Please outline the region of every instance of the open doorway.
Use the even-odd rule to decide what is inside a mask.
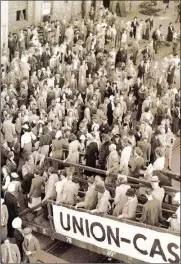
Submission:
[[[110,5],[110,0],[103,0],[103,3],[104,7],[109,9]]]

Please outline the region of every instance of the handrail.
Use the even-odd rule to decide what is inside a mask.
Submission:
[[[79,164],[72,163],[68,162],[64,162],[63,160],[56,159],[49,157],[46,158],[46,159],[51,161],[55,161],[60,163],[61,164],[65,166],[72,166],[81,169],[89,171],[96,173],[100,175],[106,175],[106,171],[100,169],[94,168],[87,166]],[[132,180],[130,181],[137,183],[141,183],[145,185],[146,186],[151,187],[151,184],[148,182],[142,179],[138,179],[130,176],[127,176],[128,180]],[[163,186],[166,192],[170,193],[174,193],[178,192],[178,190],[172,187],[167,186]],[[114,173],[110,174],[113,176],[117,176],[118,175]]]
[[[172,171],[168,171],[164,169],[161,171],[161,172],[168,177],[177,181],[181,181],[181,175],[178,173],[173,173]],[[81,156],[85,156],[85,152],[79,152],[80,157]],[[70,150],[63,148],[62,150],[63,152],[67,152]],[[179,146],[180,144],[179,142],[173,149],[173,150]]]

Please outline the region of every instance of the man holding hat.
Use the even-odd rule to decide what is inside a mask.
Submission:
[[[119,174],[118,173],[117,183],[116,181],[117,188],[116,186],[115,192],[114,205],[115,207],[113,211],[113,215],[116,216],[120,215],[122,212],[123,208],[126,203],[128,199],[127,198],[126,193],[129,188],[131,188],[129,184],[127,184],[127,176]]]
[[[84,208],[88,210],[92,210],[95,209],[97,204],[98,199],[97,195],[98,196],[96,189],[95,191],[96,187],[96,184],[94,180],[94,177],[92,176],[88,178],[88,189],[85,195],[85,198],[83,202],[79,202],[75,207],[76,208]]]
[[[126,193],[125,195],[127,196],[127,201],[124,206],[122,212],[122,214],[118,216],[118,218],[135,219],[136,215],[136,211],[138,203],[137,197],[136,194],[135,189],[131,188],[129,188]]]
[[[149,224],[147,225],[159,226],[159,220],[162,220],[162,213],[161,208],[159,202],[155,199],[154,199],[152,194],[154,189],[148,188],[145,190],[145,194],[148,200],[144,205],[143,207],[142,214],[141,218],[138,220],[142,223]]]
[[[32,230],[28,227],[26,227],[23,231],[24,237],[24,241],[22,246],[25,254],[25,263],[37,263],[38,259],[38,254],[40,250],[40,244],[36,237],[35,238],[32,234]]]

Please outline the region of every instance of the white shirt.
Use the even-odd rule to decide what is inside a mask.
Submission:
[[[123,165],[128,166],[129,161],[131,156],[132,150],[132,146],[128,146],[124,147],[124,148],[121,153],[120,164],[121,168]]]
[[[61,199],[63,192],[64,186],[67,181],[67,178],[63,178],[62,180],[55,183],[56,190],[57,196],[56,201],[59,202],[61,201]]]
[[[154,170],[162,170],[164,168],[165,164],[165,157],[164,156],[162,157],[157,158],[153,165]]]
[[[24,145],[33,142],[31,141],[36,139],[36,136],[31,132],[26,132],[22,135],[21,140],[21,148],[24,148]]]

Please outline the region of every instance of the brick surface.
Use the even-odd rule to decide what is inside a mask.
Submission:
[[[8,21],[9,32],[17,32],[17,31],[30,25],[34,25],[35,19],[35,14],[36,2],[38,1],[9,1],[9,8],[8,13],[9,23]],[[57,20],[61,19],[65,16],[67,21],[70,21],[71,19],[80,18],[82,15],[82,1],[52,1],[52,20],[57,19]],[[25,8],[26,5],[27,7],[27,20],[20,21],[16,21],[16,12]],[[40,14],[41,16],[41,11]]]
[[[34,20],[34,1],[9,1],[9,7],[8,14],[9,20],[8,22],[9,32],[17,32],[19,29],[24,28],[28,26],[33,24]],[[27,20],[20,21],[16,21],[16,12],[25,8],[26,5],[27,7]]]

